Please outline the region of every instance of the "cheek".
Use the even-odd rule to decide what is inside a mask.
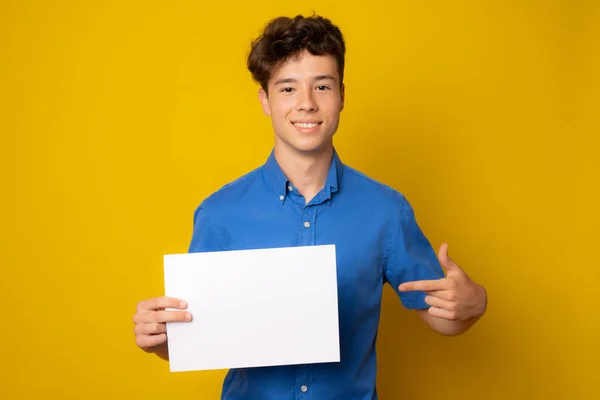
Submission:
[[[342,110],[342,105],[341,101],[330,101],[325,105],[323,109],[326,110],[327,115],[331,118],[335,119],[339,118],[339,114]]]
[[[326,110],[329,112],[335,112],[341,109],[342,102],[339,93],[329,93],[323,97],[319,105],[322,110]]]
[[[289,99],[281,99],[271,104],[271,110],[274,116],[280,119],[286,118],[289,113],[293,110],[293,101]]]

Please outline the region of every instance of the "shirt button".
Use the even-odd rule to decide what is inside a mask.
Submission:
[[[280,195],[279,199],[283,201],[284,200],[284,196],[282,195]]]
[[[288,186],[288,189],[290,192],[293,191],[293,187],[292,186]]]
[[[301,386],[301,390],[302,392],[306,392],[308,389],[306,385],[302,385],[304,386]]]
[[[304,226],[305,228],[309,228],[310,226],[310,222],[306,221],[305,223],[304,221]]]

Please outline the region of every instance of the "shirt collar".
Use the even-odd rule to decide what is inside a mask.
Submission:
[[[264,178],[267,184],[272,188],[282,201],[287,197],[289,180],[279,165],[272,150],[262,169]],[[325,185],[325,190],[328,197],[333,193],[337,191],[343,175],[343,164],[335,148],[333,149],[333,155]]]

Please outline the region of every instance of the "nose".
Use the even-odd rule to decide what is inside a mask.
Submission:
[[[317,111],[318,107],[314,97],[314,93],[310,90],[304,90],[299,92],[298,97],[297,107],[297,111],[312,112]]]

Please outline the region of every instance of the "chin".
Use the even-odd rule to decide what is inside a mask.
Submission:
[[[276,142],[293,151],[303,153],[317,153],[329,149],[332,145],[330,136],[325,134],[322,132],[312,135],[303,135],[294,130],[291,132],[287,132],[283,135],[276,134]]]
[[[317,143],[298,143],[296,144],[292,143],[292,146],[298,151],[306,153],[317,153],[325,150],[329,148],[329,144],[326,142],[321,142]]]

